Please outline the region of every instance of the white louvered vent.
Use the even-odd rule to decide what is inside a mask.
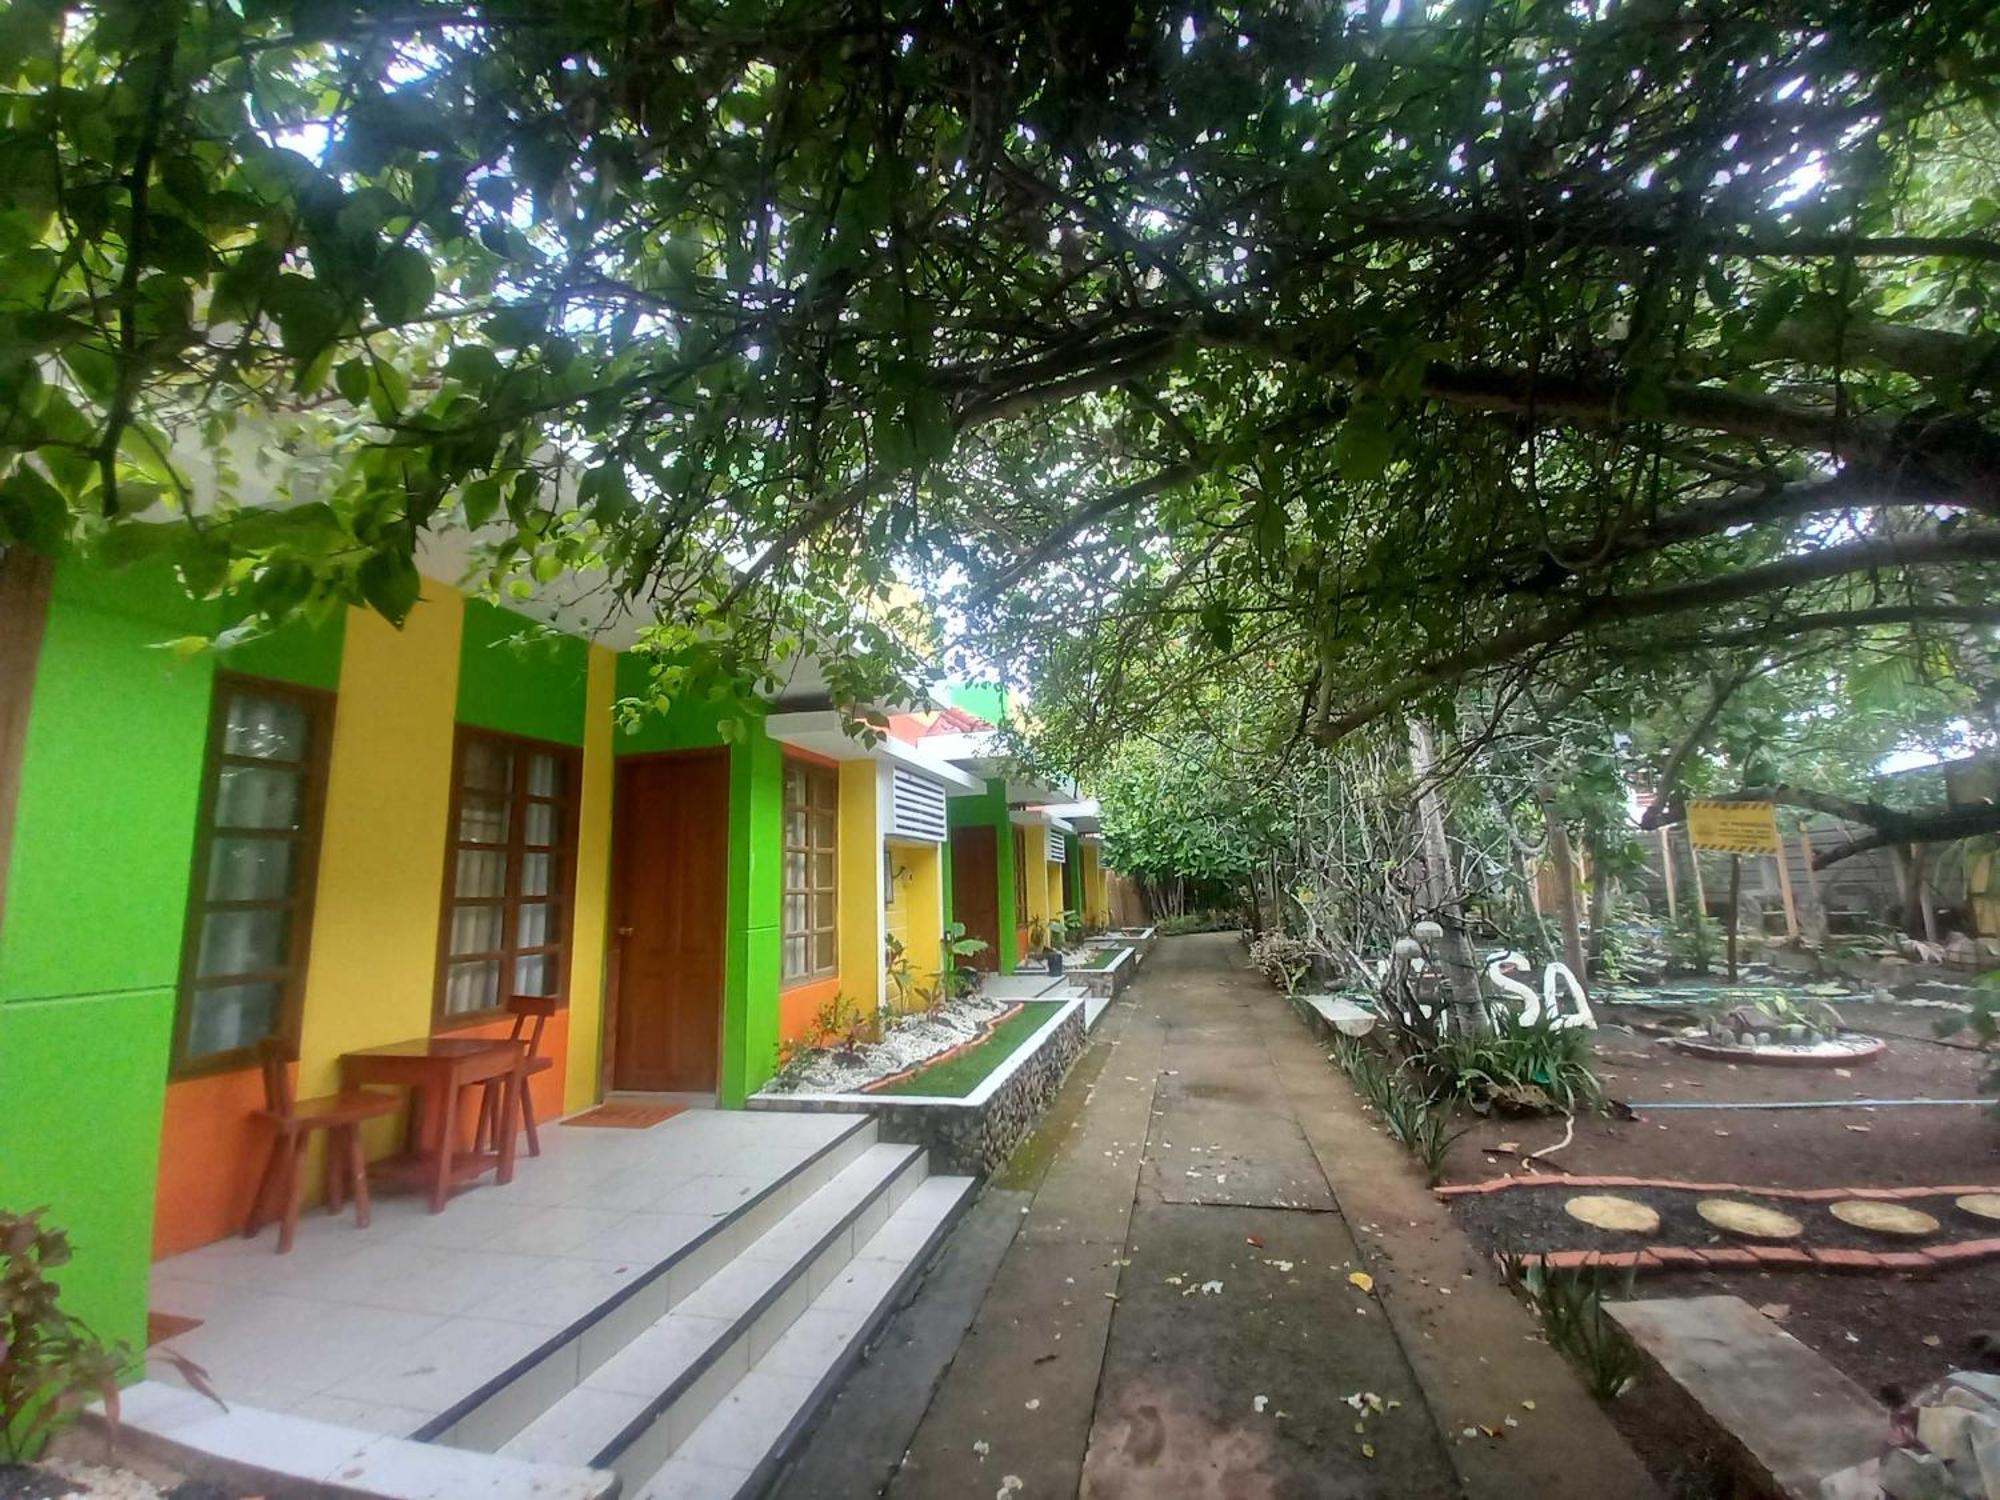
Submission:
[[[939,843],[946,840],[947,826],[945,793],[943,784],[899,766],[893,768],[891,831],[895,837]]]
[[[1059,830],[1051,828],[1046,830],[1047,842],[1047,860],[1054,863],[1066,863],[1066,846],[1064,836]]]

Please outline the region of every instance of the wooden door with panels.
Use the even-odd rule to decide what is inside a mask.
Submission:
[[[617,966],[611,1033],[610,1084],[614,1090],[642,1092],[712,1092],[717,1088],[726,954],[725,941],[728,864],[729,760],[726,748],[621,758],[617,771],[614,871],[614,944]]]

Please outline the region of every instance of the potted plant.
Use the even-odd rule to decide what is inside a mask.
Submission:
[[[988,948],[988,944],[983,940],[967,936],[963,923],[951,922],[944,931],[942,947],[946,962],[944,971],[940,976],[939,989],[948,997],[953,995],[969,997],[977,993],[983,982],[982,972],[968,961]]]

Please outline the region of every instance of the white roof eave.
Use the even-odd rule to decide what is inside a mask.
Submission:
[[[838,761],[871,761],[903,766],[941,783],[948,797],[983,794],[986,783],[949,762],[891,736],[869,746],[847,734],[839,711],[830,709],[773,713],[764,718],[765,729],[772,739]]]

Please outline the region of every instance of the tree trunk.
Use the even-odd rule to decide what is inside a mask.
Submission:
[[[1550,859],[1556,874],[1559,914],[1564,946],[1564,961],[1588,993],[1589,983],[1588,966],[1582,941],[1573,856],[1567,829],[1554,807],[1554,789],[1549,783],[1541,783],[1537,789],[1549,835]]]
[[[1727,917],[1727,979],[1733,985],[1738,980],[1738,933],[1740,914],[1741,856],[1731,854]]]
[[[1479,1035],[1487,1029],[1479,986],[1479,973],[1465,923],[1446,834],[1441,796],[1434,777],[1435,749],[1428,724],[1413,717],[1409,732],[1410,763],[1416,781],[1427,903],[1443,929],[1442,960],[1458,1035]]]
[[[1589,935],[1587,959],[1593,973],[1601,966],[1604,952],[1612,883],[1605,871],[1600,849],[1593,845],[1589,857]],[[1579,975],[1587,987],[1591,976]]]

